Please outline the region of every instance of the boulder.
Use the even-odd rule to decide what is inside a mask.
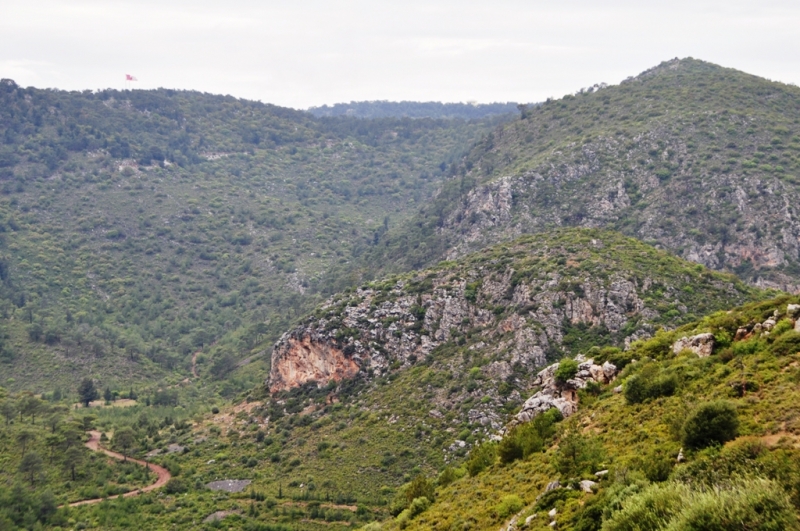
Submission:
[[[593,481],[589,480],[582,480],[580,483],[580,489],[584,492],[589,493],[593,492],[593,487],[597,485],[597,483]]]
[[[788,304],[787,309],[787,314],[789,317],[794,319],[800,316],[800,305],[796,304]]]
[[[676,355],[685,350],[689,350],[701,357],[707,357],[712,353],[714,346],[714,336],[710,333],[702,333],[697,335],[689,337],[684,337],[680,339],[673,344],[673,353]]]
[[[556,489],[561,487],[560,483],[558,480],[554,480],[556,481],[549,482],[545,488],[545,492],[548,492]]]
[[[618,371],[617,367],[613,364],[607,361],[602,364],[602,370],[605,377],[606,383],[612,381],[615,377]]]

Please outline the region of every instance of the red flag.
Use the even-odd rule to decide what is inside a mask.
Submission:
[[[137,78],[129,74],[126,74],[126,81],[138,81]]]

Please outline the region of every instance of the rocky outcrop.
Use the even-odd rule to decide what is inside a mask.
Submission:
[[[358,364],[341,350],[326,341],[320,341],[311,335],[301,335],[297,337],[288,337],[273,354],[270,376],[270,391],[273,393],[286,390],[303,385],[309,382],[317,382],[323,385],[331,381],[337,381],[355,376],[359,370]]]
[[[783,137],[773,134],[774,120],[783,119],[768,109],[774,104],[738,86],[728,77],[731,72],[691,60],[675,61],[676,68],[624,84],[547,103],[494,133],[494,142],[477,144],[462,171],[477,184],[449,206],[438,233],[450,260],[486,245],[558,226],[604,227],[619,230],[646,241],[652,241],[686,259],[716,270],[738,271],[742,278],[760,287],[800,292],[800,276],[791,268],[800,262],[800,190],[784,176],[794,174],[781,155],[798,148],[797,137],[786,131]],[[707,108],[701,120],[695,111],[687,111],[686,100],[677,94],[695,79],[698,92],[721,82],[732,91],[724,103],[715,101],[717,95],[707,93]],[[780,89],[764,80],[764,92],[781,99],[787,107],[797,108],[798,91],[784,87]],[[664,106],[656,113],[651,105],[617,106],[612,102],[635,101],[629,91],[649,92]],[[584,115],[605,117],[583,122],[584,138],[576,142],[574,136],[559,128]],[[627,116],[636,127],[617,122],[614,117]]]
[[[681,338],[674,343],[672,347],[673,353],[677,355],[683,351],[688,350],[695,353],[700,357],[707,357],[711,355],[715,344],[714,335],[710,333],[702,333],[694,336]]]
[[[437,268],[366,285],[329,299],[299,326],[283,335],[273,349],[269,388],[274,394],[314,381],[320,386],[357,375],[367,380],[426,361],[439,363],[438,368],[457,375],[471,374],[470,381],[456,392],[440,393],[432,405],[440,411],[459,407],[459,401],[487,397],[501,404],[509,398],[498,394],[500,381],[521,392],[537,384],[534,377],[550,356],[577,355],[581,337],[588,333],[620,346],[650,335],[657,326],[674,324],[691,311],[702,312],[742,302],[748,289],[726,277],[696,272],[694,277],[685,275],[685,263],[618,234],[595,231],[575,230],[524,238],[458,263],[446,263]],[[470,423],[488,426],[502,425],[491,404],[480,401],[468,410]],[[586,366],[591,373],[577,376],[576,388],[589,379],[604,380],[597,367]],[[570,402],[547,402],[568,413]],[[447,356],[438,358],[434,351],[446,347]],[[705,293],[699,307],[696,293]],[[630,265],[653,263],[651,267]]]
[[[524,402],[520,412],[515,416],[513,423],[524,423],[553,408],[557,408],[566,419],[577,411],[579,399],[577,391],[586,387],[589,382],[604,384],[610,383],[617,376],[617,367],[607,361],[601,365],[595,364],[592,359],[586,360],[579,357],[578,370],[574,377],[562,383],[555,379],[555,375],[561,363],[552,364],[538,373],[533,384],[542,388]]]

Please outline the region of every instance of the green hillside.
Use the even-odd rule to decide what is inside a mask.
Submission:
[[[580,409],[575,415],[558,423],[558,429],[543,449],[523,459],[502,459],[505,441],[483,449],[494,456],[485,469],[473,474],[457,470],[439,481],[432,507],[410,519],[407,515],[370,529],[474,529],[503,528],[513,519],[517,529],[549,529],[553,520],[559,529],[591,530],[732,529],[798,529],[800,454],[798,439],[799,413],[796,407],[800,337],[787,313],[788,304],[797,304],[797,297],[784,297],[719,313],[638,344],[616,361],[628,363],[615,382],[581,392]],[[676,354],[670,346],[681,336],[710,331],[717,341],[712,356],[701,358],[687,350]],[[753,329],[754,325],[774,317],[777,323],[768,334]],[[582,480],[592,480],[591,492],[582,492],[578,485]],[[545,486],[556,480],[562,485],[545,493]],[[621,384],[623,393],[611,391]],[[741,327],[747,334],[736,334]]]
[[[190,375],[190,354],[218,341],[215,351],[198,357],[200,376],[224,379],[255,346],[273,339],[325,294],[359,281],[348,274],[353,258],[434,191],[450,161],[495,123],[440,120],[317,118],[303,112],[221,96],[171,90],[81,93],[23,88],[6,79],[0,82],[0,280],[3,386],[51,392],[55,386],[71,390],[81,377],[91,375],[116,388],[173,374],[181,378]],[[247,390],[257,381],[247,378],[233,387]]]
[[[124,409],[106,427],[130,425],[137,433],[137,454],[177,444],[187,447],[182,453],[152,458],[157,462],[177,464],[187,491],[185,502],[165,501],[173,525],[185,527],[216,511],[241,511],[238,526],[285,525],[287,529],[317,529],[329,524],[365,523],[391,516],[399,487],[420,473],[433,478],[449,464],[461,464],[469,452],[503,427],[531,393],[534,377],[546,361],[593,351],[599,345],[614,359],[627,356],[620,348],[627,338],[651,334],[661,325],[678,326],[705,313],[766,295],[731,276],[715,273],[614,233],[595,230],[566,230],[550,235],[530,236],[424,271],[388,278],[333,297],[279,341],[273,354],[273,371],[286,363],[281,346],[292,338],[307,336],[361,360],[363,371],[341,382],[311,381],[270,394],[262,386],[241,403],[205,417],[190,431],[160,430],[159,435],[139,426],[137,416],[151,413],[142,405]],[[122,506],[79,510],[74,518],[88,522],[104,514],[121,518],[147,500]],[[222,479],[253,480],[243,493],[224,495],[208,492],[203,486]],[[427,354],[407,354],[394,341],[430,348]],[[147,521],[154,529],[166,524],[160,516],[149,516]],[[369,336],[376,338],[363,352],[356,345]],[[578,308],[589,308],[598,301],[594,314],[573,311]],[[442,303],[451,309],[441,314]]]
[[[800,89],[693,59],[676,59],[662,64],[616,86],[596,86],[526,109],[518,120],[502,126],[479,142],[463,160],[441,195],[422,207],[414,221],[387,234],[376,256],[390,256],[389,262],[415,267],[462,254],[494,242],[562,226],[606,227],[622,232],[709,267],[733,272],[750,282],[797,292],[800,225],[796,208],[800,181]]]

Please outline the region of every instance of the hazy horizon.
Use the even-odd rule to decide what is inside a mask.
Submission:
[[[560,96],[600,82],[615,84],[673,57],[692,57],[786,83],[800,82],[800,59],[794,49],[796,29],[800,24],[800,6],[787,1],[755,2],[679,2],[668,5],[644,5],[626,0],[612,1],[599,5],[582,0],[557,4],[511,0],[496,2],[411,1],[400,5],[382,5],[361,1],[307,1],[289,5],[238,0],[221,5],[206,0],[190,3],[184,0],[152,1],[39,0],[0,7],[0,77],[13,79],[21,85],[70,90],[125,89],[125,73],[139,78],[130,88],[152,89],[160,87],[218,93],[300,109],[353,101],[532,102]]]

